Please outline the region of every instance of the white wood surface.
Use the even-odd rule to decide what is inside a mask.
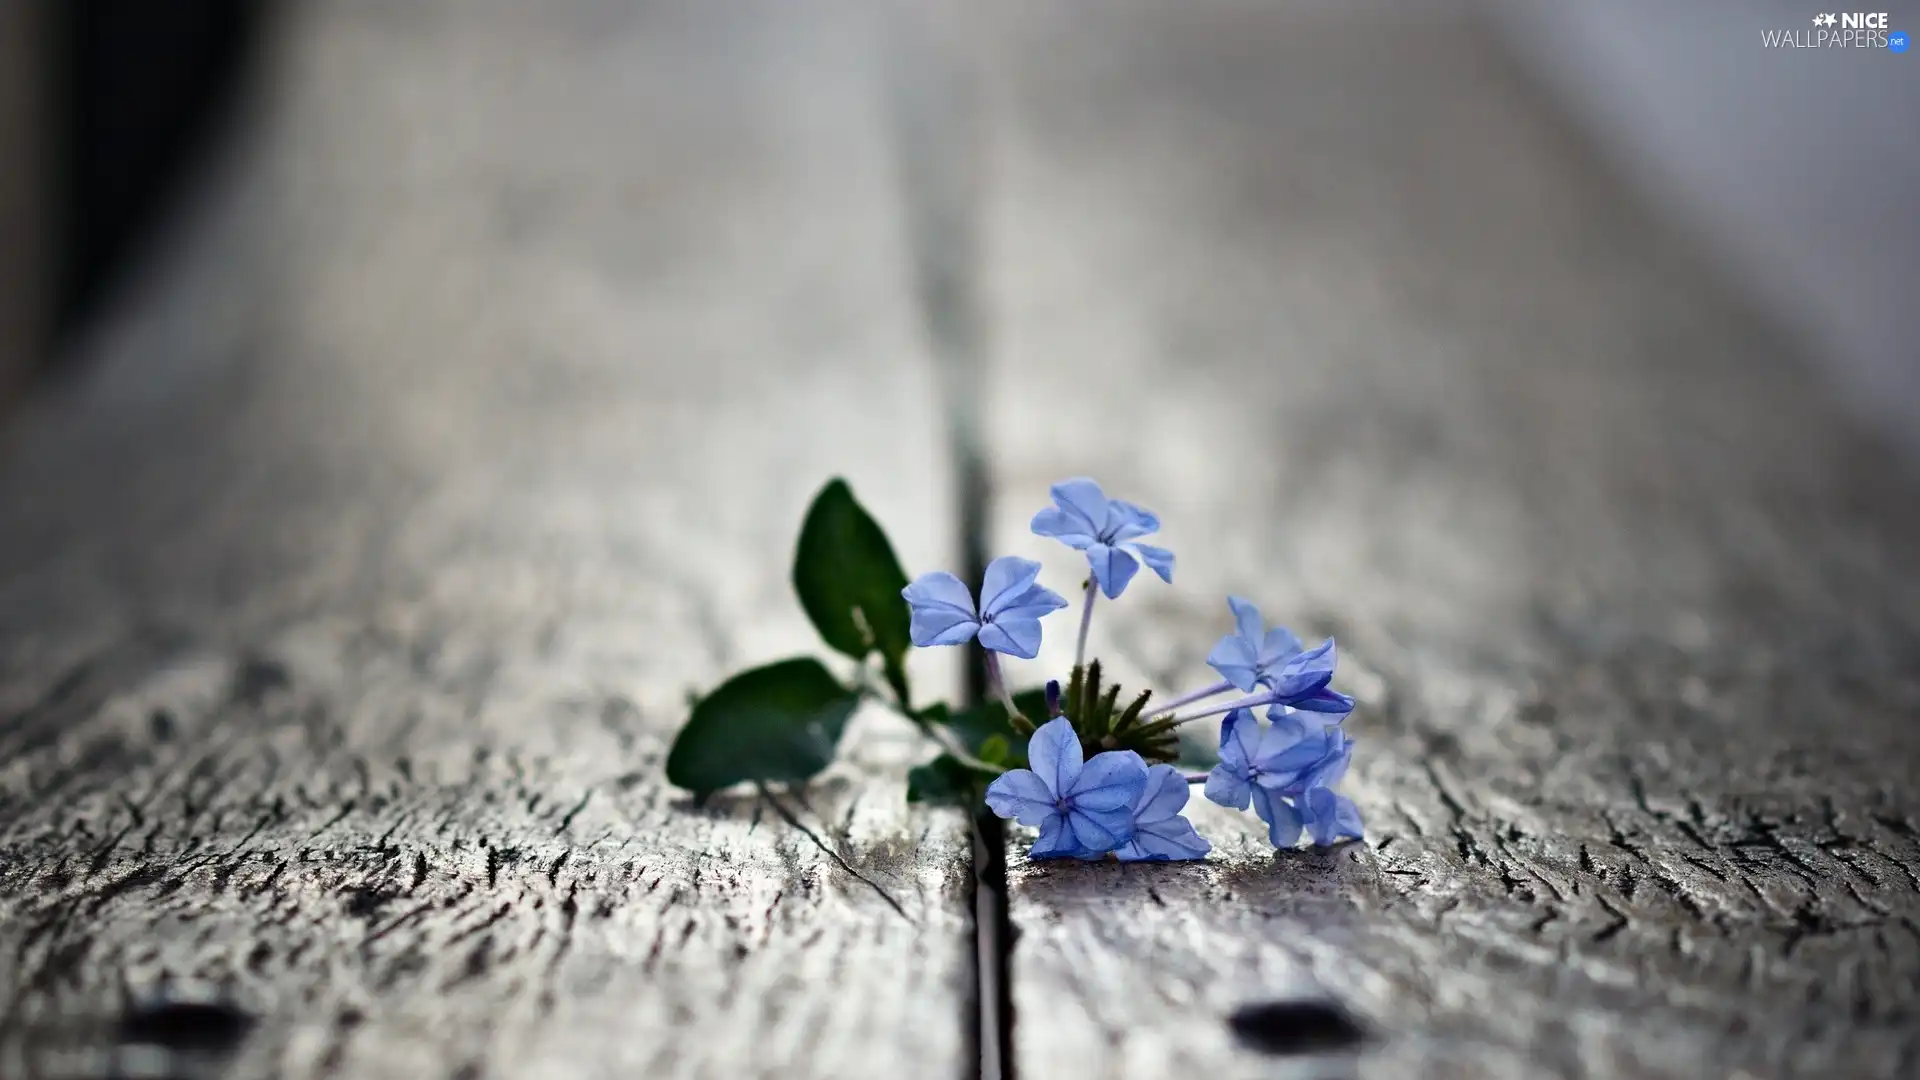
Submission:
[[[786,583],[792,542],[811,492],[844,472],[916,570],[951,560],[950,481],[933,379],[911,304],[884,121],[858,10],[757,4],[315,4],[292,11],[253,132],[145,289],[104,332],[83,372],[16,419],[0,472],[0,1076],[93,1076],[191,1068],[231,1052],[227,1075],[298,1077],[744,1077],[957,1076],[970,1072],[972,948],[966,824],[956,812],[907,809],[903,771],[922,754],[897,721],[862,715],[848,735],[850,756],[789,807],[818,843],[748,793],[693,810],[659,770],[688,694],[743,666],[799,652],[823,653]],[[955,673],[934,663],[918,673],[938,693]]]
[[[1920,1072],[1920,680],[1920,483],[1835,406],[1787,341],[1617,187],[1476,26],[1450,5],[1018,2],[960,5],[616,4],[342,0],[293,8],[248,138],[84,365],[9,421],[0,465],[0,1076],[890,1076],[1143,1077],[1898,1077]],[[911,574],[1001,552],[1046,556],[1048,582],[1069,592],[1084,564],[1026,529],[1050,482],[1084,473],[1163,514],[1177,586],[1143,577],[1096,618],[1095,648],[1129,684],[1189,689],[1238,592],[1306,635],[1337,634],[1358,748],[1348,788],[1369,820],[1364,844],[1273,856],[1252,819],[1197,804],[1217,853],[1197,866],[1038,865],[1010,855],[1011,938],[996,938],[960,815],[903,806],[903,770],[925,752],[884,715],[856,719],[846,760],[780,811],[747,793],[694,809],[659,773],[687,694],[744,665],[818,648],[786,585],[789,548],[808,495],[838,472],[882,518]],[[1025,683],[1065,669],[1073,617],[1063,613]],[[955,682],[952,654],[915,658],[930,697]],[[985,1060],[974,1047],[976,950],[985,975]]]
[[[1254,819],[1201,803],[1192,817],[1218,850],[1199,866],[1057,865],[1011,859],[1013,1056],[1021,1077],[1647,1077],[1906,1076],[1920,1068],[1920,805],[1909,782],[1920,768],[1920,574],[1920,484],[1837,408],[1778,337],[1616,189],[1472,24],[1438,16],[1218,3],[1171,5],[999,4],[977,22],[991,147],[985,223],[992,354],[992,553],[1044,554],[1056,588],[1079,581],[1085,561],[1026,530],[1050,483],[1080,473],[1161,514],[1180,565],[1172,589],[1145,575],[1096,616],[1093,651],[1166,692],[1212,681],[1202,659],[1230,625],[1223,596],[1240,592],[1304,635],[1337,635],[1358,744],[1348,788],[1369,821],[1365,844],[1274,856]],[[1273,1002],[1333,1002],[1368,1032],[1357,1053],[1270,1056],[1255,1050],[1321,1034],[1314,1021],[1228,1022],[1238,1009]],[[1060,615],[1031,681],[1072,662],[1071,614]]]

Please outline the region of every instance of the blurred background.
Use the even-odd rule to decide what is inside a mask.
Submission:
[[[110,301],[183,196],[197,163],[214,148],[234,111],[249,60],[257,54],[268,6],[251,0],[171,0],[163,5],[126,0],[8,0],[0,6],[0,226],[0,387],[18,388],[72,351],[66,347]]]
[[[1817,12],[1791,0],[1486,0],[1465,9],[1528,75],[1536,88],[1669,225],[1689,237],[1821,366],[1841,395],[1911,451],[1920,452],[1920,354],[1908,330],[1920,273],[1920,59],[1886,50],[1762,48],[1763,32],[1807,28]],[[243,111],[261,55],[286,23],[262,0],[7,0],[0,4],[0,319],[0,404],[61,367],[94,321],[103,317],[195,187],[195,179]],[[1277,15],[1329,6],[1312,0],[1271,0]],[[1896,30],[1920,19],[1896,10],[1888,18]]]

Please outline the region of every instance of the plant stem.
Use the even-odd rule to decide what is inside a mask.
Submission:
[[[989,773],[996,775],[1003,774],[1006,770],[1005,766],[995,765],[978,758],[969,751],[965,747],[951,731],[937,724],[927,724],[922,728],[946,753],[974,771]]]
[[[1176,726],[1195,720],[1225,713],[1242,708],[1252,708],[1273,704],[1276,699],[1271,692],[1253,694],[1222,705],[1212,707],[1195,713],[1173,718],[1171,722]]]
[[[902,711],[911,710],[911,695],[905,671],[902,665],[894,657],[885,657],[883,663],[884,677],[898,704]],[[861,666],[864,673],[866,665],[864,661]]]
[[[1098,582],[1090,576],[1086,585],[1085,600],[1078,635],[1076,651],[1075,666],[1079,667],[1084,663],[1091,620],[1098,593]]]
[[[997,653],[992,650],[983,649],[985,659],[984,664],[990,691],[997,697],[1007,710],[1009,717],[1023,715],[1015,704],[1002,676]]]
[[[1231,682],[1223,680],[1221,682],[1174,699],[1153,710],[1156,715],[1170,713],[1177,709],[1218,695],[1234,688]]]
[[[860,671],[861,689],[865,695],[881,702],[912,723],[946,753],[975,771],[999,774],[1006,772],[1006,767],[987,762],[972,754],[947,727],[932,722],[908,709],[899,700],[891,700],[879,693],[866,668],[863,664]]]

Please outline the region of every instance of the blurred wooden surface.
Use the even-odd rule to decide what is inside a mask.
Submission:
[[[91,362],[14,419],[0,479],[0,1077],[197,1075],[203,1065],[240,1077],[889,1076],[907,1059],[940,1076],[971,1070],[968,844],[962,816],[905,807],[903,772],[918,751],[884,716],[857,718],[843,763],[791,807],[811,837],[748,793],[693,810],[659,771],[688,694],[740,666],[819,648],[786,583],[791,543],[812,490],[842,471],[885,519],[910,566],[946,563],[954,533],[936,392],[913,312],[881,110],[858,21],[829,7],[788,18],[777,6],[448,3],[314,5],[294,12],[252,135],[141,294],[104,329]]]
[[[1358,746],[1348,787],[1369,820],[1365,844],[1274,856],[1253,819],[1201,803],[1191,816],[1218,847],[1206,864],[1180,867],[1020,863],[1012,868],[1014,1055],[1021,1077],[1303,1076],[1434,1077],[1908,1077],[1920,1068],[1920,530],[1920,483],[1837,408],[1763,316],[1734,302],[1659,225],[1625,198],[1469,22],[1378,9],[996,4],[979,40],[992,152],[985,228],[994,357],[990,419],[995,553],[1048,548],[1025,528],[1053,480],[1082,473],[1161,513],[1180,565],[1174,589],[1146,578],[1096,617],[1094,649],[1167,690],[1212,681],[1201,659],[1230,624],[1222,596],[1237,591],[1304,634],[1338,635]],[[1366,1036],[1346,1049],[1328,1009],[1346,1011]],[[1072,633],[1056,626],[1045,661],[1070,664]],[[1063,549],[1048,556],[1056,582],[1085,572]]]
[[[44,141],[41,9],[31,3],[0,4],[0,161],[6,164],[0,171],[0,417],[5,417],[16,391],[36,363],[44,338],[50,268],[45,233],[47,179]]]
[[[89,362],[13,418],[0,469],[0,1077],[218,1073],[238,1077],[738,1076],[1297,1077],[1890,1077],[1920,1074],[1920,573],[1920,483],[1834,406],[1791,348],[1612,183],[1468,18],[1378,4],[1022,3],[897,7],[882,26],[865,5],[341,2],[295,9],[251,134],[141,293],[97,336]],[[1011,847],[1012,941],[975,931],[966,833],[959,815],[903,807],[902,772],[925,752],[880,715],[857,720],[849,757],[791,806],[809,835],[748,794],[693,810],[659,775],[686,694],[740,665],[816,648],[785,583],[789,544],[808,494],[837,471],[881,514],[911,572],[960,564],[969,546],[1047,556],[1049,581],[1077,581],[1081,565],[1025,530],[1050,481],[1085,473],[1164,515],[1178,587],[1142,580],[1096,619],[1095,646],[1132,682],[1189,688],[1237,591],[1289,625],[1340,637],[1365,843],[1274,856],[1249,818],[1195,806],[1217,853],[1197,866],[1031,865]],[[989,1018],[1011,998],[1010,1060],[973,1046],[976,947]]]

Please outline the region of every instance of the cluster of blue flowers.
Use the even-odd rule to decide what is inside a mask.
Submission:
[[[1340,726],[1355,703],[1330,687],[1337,655],[1331,639],[1309,649],[1285,628],[1267,629],[1258,608],[1239,597],[1228,598],[1236,630],[1222,638],[1206,659],[1222,680],[1149,710],[1155,730],[1223,714],[1218,764],[1208,773],[1185,774],[1169,763],[1150,764],[1134,749],[1110,749],[1092,753],[1061,708],[1058,682],[1048,683],[1048,720],[1034,729],[1027,748],[1028,767],[1006,770],[987,787],[986,803],[995,814],[1038,829],[1031,857],[1159,861],[1201,859],[1211,848],[1181,813],[1191,785],[1203,783],[1207,798],[1226,807],[1256,810],[1276,848],[1292,848],[1305,834],[1322,846],[1362,836],[1362,822],[1354,802],[1333,790],[1348,769],[1353,743]],[[999,666],[998,654],[1032,660],[1040,649],[1043,617],[1070,605],[1064,597],[1038,584],[1039,563],[1005,555],[986,568],[978,605],[966,584],[947,572],[925,574],[902,591],[911,611],[910,638],[917,647],[961,645],[976,639],[985,652],[989,682],[1010,716],[1019,715]],[[1091,615],[1098,595],[1117,600],[1143,565],[1171,584],[1174,554],[1139,540],[1159,530],[1158,516],[1124,500],[1108,499],[1095,481],[1075,478],[1052,487],[1053,505],[1034,515],[1031,530],[1085,553],[1089,566],[1075,662],[1075,683],[1083,673]],[[1181,711],[1235,690],[1244,695],[1222,704]],[[1265,724],[1253,712],[1265,708]]]

